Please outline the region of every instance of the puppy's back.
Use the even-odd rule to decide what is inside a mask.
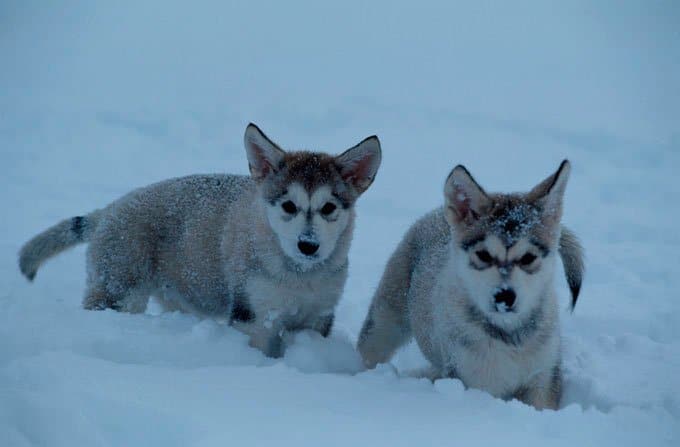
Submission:
[[[185,177],[170,179],[135,190],[108,206],[104,211],[98,227],[91,241],[89,258],[97,265],[96,271],[117,269],[123,271],[134,269],[129,275],[148,288],[163,288],[165,284],[172,284],[182,295],[205,297],[205,303],[193,303],[206,308],[203,304],[222,301],[215,299],[226,287],[221,266],[221,242],[226,226],[235,213],[243,212],[239,203],[250,196],[255,184],[248,177],[229,175],[193,175]],[[124,275],[110,274],[115,277]]]

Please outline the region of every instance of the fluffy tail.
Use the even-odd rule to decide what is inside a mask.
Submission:
[[[23,246],[19,253],[19,267],[22,273],[29,281],[33,280],[40,266],[48,259],[78,244],[87,242],[96,228],[99,218],[100,211],[96,211],[85,216],[78,216],[66,219],[34,237]]]
[[[565,270],[566,279],[571,291],[572,297],[572,312],[576,304],[581,287],[584,273],[583,249],[576,235],[566,227],[562,226],[561,236],[559,242],[559,253],[562,259]]]

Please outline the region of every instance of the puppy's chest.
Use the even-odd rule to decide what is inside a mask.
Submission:
[[[301,325],[322,315],[332,313],[339,299],[340,291],[331,277],[326,281],[317,280],[303,281],[292,280],[288,281],[278,281],[262,276],[254,276],[247,281],[245,289],[251,308],[260,320],[277,320],[282,322],[287,326]]]
[[[549,368],[548,364],[535,356],[529,355],[520,349],[511,347],[502,342],[486,338],[478,340],[460,339],[460,333],[443,340],[447,353],[443,356],[447,368],[463,381],[469,387],[484,389],[498,397],[502,397],[517,390],[531,381],[533,377],[544,369]]]
[[[539,347],[532,338],[523,340],[517,345],[510,344],[485,332],[478,324],[465,318],[464,314],[454,300],[450,289],[434,286],[435,304],[433,308],[434,322],[433,334],[443,372],[453,374],[462,380],[466,386],[485,390],[498,397],[504,397],[531,382],[538,375],[551,369],[558,355],[559,348],[557,338],[549,337]]]

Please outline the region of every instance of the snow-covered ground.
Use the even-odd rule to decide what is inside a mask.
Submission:
[[[360,2],[201,2],[41,2],[3,1],[0,7],[0,169],[2,209],[0,224],[0,446],[371,445],[680,445],[680,236],[678,231],[680,186],[680,9],[675,2],[502,2],[495,4]],[[227,326],[180,313],[158,313],[152,305],[146,315],[83,311],[79,305],[84,286],[84,246],[48,262],[31,285],[18,272],[15,255],[22,243],[58,220],[100,207],[133,188],[174,176],[206,172],[247,173],[241,133],[252,120],[285,147],[339,151],[376,132],[383,143],[383,163],[376,182],[360,201],[348,283],[330,340],[308,333],[297,334],[283,360],[271,360],[247,346],[246,337]],[[560,276],[567,389],[562,410],[540,412],[517,402],[504,402],[450,380],[432,382],[405,376],[424,362],[414,344],[402,350],[391,366],[364,372],[353,345],[386,260],[408,226],[418,217],[441,203],[443,181],[453,165],[463,162],[488,190],[526,190],[554,170],[565,156],[573,162],[564,221],[580,235],[588,253],[586,282],[574,315],[567,313],[568,291]]]

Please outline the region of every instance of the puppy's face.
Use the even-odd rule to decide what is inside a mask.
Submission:
[[[272,230],[276,235],[281,249],[301,271],[307,271],[328,259],[334,252],[341,237],[351,230],[354,214],[354,202],[372,183],[380,163],[381,152],[378,137],[370,137],[338,156],[312,152],[285,152],[268,139],[255,125],[247,127],[245,139],[251,174],[258,184],[265,203],[267,219]]]
[[[306,270],[327,259],[333,252],[340,237],[346,230],[353,216],[353,208],[346,205],[337,193],[328,185],[321,186],[312,191],[306,189],[298,181],[288,185],[276,199],[267,202],[267,216],[270,226],[277,236],[281,247],[285,254],[299,265],[302,270]]]
[[[552,286],[559,235],[563,195],[569,172],[569,164],[565,160],[557,172],[526,194],[486,194],[463,167],[455,168],[446,183],[446,215],[452,228],[457,274],[467,291],[472,304],[497,324],[510,326],[536,307]]]
[[[454,247],[457,264],[458,275],[468,293],[473,305],[482,311],[499,325],[511,326],[520,316],[527,315],[536,307],[552,285],[555,263],[555,250],[546,249],[544,244],[533,240],[530,236],[522,236],[509,246],[496,234],[487,232],[483,238],[470,244],[460,244]]]

